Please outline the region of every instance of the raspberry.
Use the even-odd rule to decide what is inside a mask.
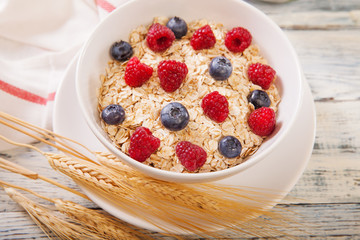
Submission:
[[[129,155],[134,159],[140,162],[144,162],[153,153],[158,149],[160,145],[160,141],[157,137],[153,136],[151,131],[148,128],[144,127],[138,127],[135,131],[131,136],[130,140]]]
[[[248,123],[251,130],[257,135],[262,136],[266,136],[270,135],[273,131],[275,127],[276,123],[276,118],[275,113],[271,108],[267,107],[261,107],[261,108],[254,110],[250,115],[248,119]]]
[[[163,89],[167,92],[173,92],[179,88],[186,76],[188,72],[188,69],[185,63],[174,61],[176,60],[164,60],[159,63],[157,73],[158,71],[158,76],[160,80],[160,84]]]
[[[251,81],[255,84],[260,86],[265,90],[269,89],[270,85],[274,79],[276,72],[275,70],[270,67],[270,66],[259,63],[254,63],[256,64],[251,64],[248,69],[248,76]]]
[[[136,57],[132,57],[128,62],[125,71],[124,79],[125,79],[126,84],[132,87],[139,87],[144,83],[152,76],[153,70],[152,68],[142,63],[140,63],[139,59]]]
[[[201,106],[204,110],[204,114],[214,121],[218,123],[224,122],[227,117],[229,112],[229,108],[228,107],[229,105],[227,100],[226,97],[220,94],[216,91],[215,91],[208,94],[202,99]]]
[[[147,35],[146,39],[148,46],[152,51],[156,52],[160,52],[165,50],[170,47],[175,39],[175,36],[173,32],[167,27],[158,23],[154,23],[150,28]]]
[[[216,41],[214,34],[209,25],[206,25],[196,30],[192,37],[191,36],[190,44],[193,48],[195,50],[199,50],[212,48],[215,45]]]
[[[206,161],[207,157],[207,154],[204,149],[199,146],[198,146],[187,141],[180,141],[176,146],[176,154],[181,163],[188,171],[193,172],[203,166]]]
[[[225,46],[232,52],[242,52],[251,44],[252,38],[252,37],[248,30],[244,28],[240,27],[235,27],[237,28],[234,28],[228,32],[227,33],[225,37]]]

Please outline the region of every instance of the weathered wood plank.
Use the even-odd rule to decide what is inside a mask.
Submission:
[[[292,190],[288,195],[289,196],[282,201],[288,203],[336,203],[360,202],[360,176],[359,159],[354,159],[354,154],[341,154],[330,157],[314,154],[310,160],[307,168],[300,179]]]
[[[299,197],[294,201],[318,203],[353,202],[360,202],[360,155],[358,150],[360,147],[360,124],[359,126],[360,118],[360,101],[342,101],[338,102],[330,101],[320,101],[315,104],[317,112],[317,133],[313,153],[306,170],[294,189],[291,191],[290,196]]]
[[[301,12],[278,14],[269,15],[269,17],[277,23],[280,27],[284,29],[303,30],[329,30],[360,29],[360,10],[353,10],[351,11],[328,12],[324,11]]]
[[[18,212],[0,212],[0,239],[4,240],[21,239],[31,239],[48,240],[47,236],[42,231],[31,219],[27,213],[23,211]]]
[[[341,165],[340,159],[346,159],[348,158],[359,161],[352,167],[355,168],[360,167],[360,157],[359,153],[360,145],[360,124],[359,126],[360,118],[360,101],[319,101],[315,103],[317,120],[317,129],[316,140],[313,154],[319,155],[330,158],[337,159]],[[349,154],[347,155],[341,155],[343,154]]]
[[[293,0],[289,2],[285,3],[273,3],[265,2],[257,0],[244,0],[247,2],[262,10],[264,12],[269,15],[274,14],[290,13],[305,12],[324,11],[328,12],[347,11],[360,10],[360,2],[357,0],[348,0],[344,1],[330,0]]]
[[[315,99],[316,100],[357,100],[360,96],[358,92],[360,88],[360,30],[342,30],[338,31],[284,31],[293,45],[299,57],[300,62]]]
[[[255,0],[248,0],[248,2],[261,9],[282,28],[296,49],[306,77],[309,83],[316,101],[317,119],[317,134],[314,151],[307,168],[299,181],[289,195],[282,203],[283,207],[298,212],[302,217],[305,232],[301,232],[290,229],[300,239],[360,239],[360,156],[359,152],[360,142],[359,138],[360,134],[360,96],[357,91],[360,87],[360,0],[339,1],[329,0],[296,0],[282,4],[273,4]],[[0,239],[47,239],[40,229],[32,222],[25,212],[0,189]],[[45,159],[36,153],[23,149],[0,152],[0,156],[27,167],[76,189],[79,189],[71,180],[51,170]],[[85,205],[93,208],[97,206],[65,191],[40,181],[32,181],[0,170],[0,179],[24,186],[50,197],[62,197]],[[240,237],[224,233],[224,239],[240,239]],[[171,239],[155,233],[152,236],[158,239]],[[42,145],[43,150],[55,151]],[[36,199],[39,203],[47,203],[43,200]],[[284,236],[278,236],[278,239],[288,239]]]
[[[287,227],[285,230],[282,226],[273,228],[283,231],[285,235],[275,236],[279,239],[289,239],[288,235],[292,235],[298,239],[360,239],[360,222],[356,220],[360,219],[360,204],[313,204],[291,205],[281,205],[279,206],[289,211],[289,216],[293,218],[293,211],[299,216],[291,219],[296,223],[296,227]],[[25,212],[2,212],[0,215],[0,239],[47,239],[42,232],[30,219]],[[222,235],[222,239],[257,239],[250,236],[241,236],[228,233],[225,230]],[[156,239],[174,239],[157,233],[147,233]],[[201,239],[196,237],[189,237],[186,239]],[[272,236],[270,235],[263,235],[264,238]],[[286,217],[287,213],[282,214]],[[300,230],[298,226],[301,226]],[[141,231],[142,229],[137,229]]]

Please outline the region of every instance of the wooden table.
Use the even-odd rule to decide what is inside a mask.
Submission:
[[[265,12],[283,29],[297,51],[301,64],[315,100],[317,115],[317,130],[314,148],[310,161],[302,177],[281,204],[302,214],[304,221],[304,232],[299,232],[295,235],[302,239],[360,239],[360,96],[360,19],[360,0],[337,1],[333,0],[296,0],[283,4],[274,4],[250,0],[249,2]],[[46,235],[33,223],[27,214],[2,191],[0,191],[0,239],[47,239]],[[4,158],[34,170],[41,174],[74,188],[78,189],[74,183],[51,170],[45,159],[35,152],[22,148],[16,148],[11,150],[0,152],[0,157]],[[63,197],[84,204],[89,207],[97,207],[64,191],[59,190],[43,182],[29,180],[4,171],[0,169],[0,179],[29,188],[50,197]],[[55,152],[55,150],[43,144],[35,143],[35,145],[46,151]],[[150,233],[151,236],[161,239],[169,239],[156,233]],[[237,239],[237,236],[223,236],[227,239]]]

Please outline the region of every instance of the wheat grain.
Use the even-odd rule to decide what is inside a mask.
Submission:
[[[44,207],[37,204],[12,188],[4,187],[5,191],[11,198],[25,209],[37,225],[52,239],[56,237],[63,239],[69,239],[73,240],[84,239],[90,239],[97,240],[106,239],[102,234],[98,234],[94,231],[87,229],[83,227],[79,224],[75,222],[70,222],[64,219],[57,215],[52,211]]]
[[[128,184],[142,193],[168,201],[198,210],[203,210],[207,211],[214,210],[219,210],[223,200],[209,195],[204,192],[197,191],[185,184],[180,184],[159,180],[146,176],[122,163],[122,162],[111,153],[97,152],[95,154],[98,161],[102,164],[115,170],[120,172],[119,177]],[[195,185],[192,186],[200,186],[199,184]]]
[[[236,197],[238,201],[241,198],[246,198],[250,201],[256,201],[261,199],[264,204],[266,197],[270,197],[279,196],[274,193],[271,194],[248,189],[246,190],[237,187],[224,186],[212,184],[183,184],[173,183],[155,179],[147,176],[133,169],[126,165],[118,158],[111,153],[95,152],[96,159],[102,164],[119,172],[119,177],[128,184],[145,194],[159,198],[194,209],[194,210],[207,212],[212,211],[223,211],[226,205],[232,205],[236,208],[237,202],[231,201],[230,199]],[[225,192],[230,197],[226,199],[223,198]],[[216,197],[220,194],[223,197]],[[269,200],[266,201],[269,205]]]
[[[141,239],[137,236],[141,234],[135,230],[131,228],[125,223],[115,218],[110,215],[103,212],[87,208],[73,202],[69,201],[64,201],[56,198],[55,203],[56,208],[62,213],[86,225],[96,231],[104,235],[110,239],[128,239],[130,240]]]
[[[94,170],[96,165],[88,162],[66,156],[62,154],[49,153],[45,153],[49,163],[52,168],[61,172],[76,180],[96,186],[100,186],[104,189],[110,191],[117,187],[116,183],[108,177],[103,174],[102,172]],[[121,195],[126,193],[120,193]]]
[[[96,163],[87,157],[80,157],[84,160],[68,157],[64,155],[40,152],[45,155],[53,168],[67,175],[77,182],[118,205],[132,214],[157,226],[166,232],[169,228],[161,226],[165,223],[172,224],[182,230],[204,236],[219,237],[222,233],[207,232],[216,229],[222,229],[226,228],[236,234],[242,233],[256,236],[264,232],[274,236],[280,232],[272,229],[276,226],[287,226],[285,218],[281,215],[273,214],[263,207],[258,208],[259,201],[263,205],[269,205],[268,193],[247,191],[229,186],[225,187],[208,184],[194,185],[190,188],[185,185],[165,182],[148,177],[125,165],[113,155],[102,153],[95,153],[78,143],[77,144],[96,156],[101,165]],[[48,233],[54,231],[33,213],[32,218]],[[63,144],[69,151],[64,151],[74,156],[78,156],[69,145]],[[18,168],[19,172],[34,178],[38,177],[36,173],[28,173]],[[261,218],[254,218],[261,215],[274,218],[270,222]],[[26,131],[15,128],[14,129],[25,133]],[[9,126],[10,124],[0,121],[4,125]],[[8,170],[15,169],[12,165]],[[57,145],[51,145],[61,150]],[[64,140],[61,136],[53,135]],[[277,194],[272,194],[271,199]],[[28,145],[21,144],[27,148]],[[61,184],[56,186],[63,187]],[[34,146],[32,148],[38,151]],[[3,117],[1,111],[0,116]]]
[[[61,213],[67,216],[71,219],[76,221],[76,223],[80,224],[86,228],[88,228],[92,231],[99,233],[107,239],[124,239],[135,240],[142,239],[137,236],[145,238],[144,234],[131,228],[128,224],[110,215],[103,211],[90,209],[71,201],[67,201],[60,199],[55,199],[44,196],[33,191],[29,189],[5,182],[0,180],[0,187],[7,189],[14,199],[19,199],[19,197],[24,197],[21,195],[17,196],[18,194],[9,188],[20,189],[40,198],[41,198],[55,204],[56,209]],[[38,209],[40,209],[39,205],[36,205]],[[34,206],[35,202],[31,205]],[[147,235],[147,239],[150,239]],[[43,224],[45,225],[45,221]]]
[[[231,226],[248,221],[261,215],[275,215],[266,211],[263,207],[258,206],[263,205],[269,206],[270,202],[268,197],[278,196],[274,193],[266,193],[258,191],[246,189],[244,190],[238,187],[221,186],[213,184],[180,184],[167,182],[151,178],[129,167],[123,163],[111,153],[95,152],[95,156],[100,163],[113,169],[119,172],[118,176],[129,185],[141,192],[144,196],[148,196],[149,199],[156,198],[158,201],[151,203],[155,205],[173,206],[180,206],[186,208],[183,209],[188,215],[197,214],[197,218],[202,220],[206,219],[202,229],[208,229],[210,225],[224,227],[224,225]],[[181,208],[176,209],[170,208],[175,211],[181,211]]]
[[[47,157],[50,164],[53,168],[67,175],[76,181],[86,185],[91,189],[95,189],[99,193],[133,214],[139,216],[155,225],[161,226],[164,221],[175,225],[191,232],[204,232],[212,225],[218,228],[228,227],[240,222],[246,221],[265,212],[264,210],[234,201],[220,198],[212,196],[204,191],[195,190],[183,185],[161,181],[144,176],[134,171],[127,175],[124,167],[121,175],[106,167],[88,162],[83,160],[72,158],[61,154],[47,153],[42,153]],[[198,224],[199,220],[203,223]]]
[[[116,177],[108,168],[82,160],[73,158],[60,154],[46,153],[50,166],[54,169],[70,177],[77,182],[97,191],[98,193],[124,208],[130,211],[143,208],[147,210],[150,213],[153,209],[142,201],[141,197],[141,193],[118,181],[115,181]]]
[[[106,166],[115,170],[123,172],[129,175],[137,175],[140,173],[139,172],[125,164],[118,158],[114,155],[110,153],[106,152],[93,152],[98,162],[105,166]]]
[[[158,204],[152,200],[143,197],[142,193],[124,184],[121,187],[112,179],[116,177],[112,174],[108,174],[112,177],[104,175],[103,172],[109,172],[108,168],[94,164],[78,159],[73,159],[60,154],[47,154],[49,163],[54,169],[59,171],[70,177],[74,180],[90,189],[94,190],[103,197],[122,208],[122,210],[140,218],[156,226],[165,231],[168,230],[163,227],[164,222],[172,223],[176,224],[177,218],[175,214],[169,214],[165,206],[161,206],[154,207]]]

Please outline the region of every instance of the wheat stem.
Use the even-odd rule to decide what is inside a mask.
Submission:
[[[67,138],[63,137],[48,130],[43,129],[35,126],[28,123],[15,118],[1,112],[0,113],[0,117],[2,117],[6,119],[7,120],[14,122],[43,136],[50,139],[59,144],[59,145],[53,143],[47,140],[18,127],[12,124],[7,122],[0,119],[0,124],[2,124],[15,130],[33,138],[44,143],[56,148],[61,151],[65,152],[79,158],[83,159],[87,159],[87,157],[68,145],[61,141],[60,141],[53,137],[53,136],[57,136],[58,138],[65,139],[72,142],[76,143],[84,148],[88,151],[90,150],[86,148],[86,147],[74,141]]]
[[[60,199],[56,199],[55,204],[56,208],[62,213],[78,221],[83,223],[104,235],[111,237],[114,239],[140,239],[137,235],[141,235],[141,234],[128,226],[124,223],[108,214],[95,210],[87,208],[73,202],[68,201],[64,201]]]
[[[38,137],[0,119],[0,124],[3,124],[71,155],[82,159],[71,158],[61,154],[45,153],[40,151],[47,159],[52,168],[61,172],[70,177],[77,182],[96,192],[101,196],[120,206],[124,210],[166,231],[167,227],[162,227],[163,223],[173,224],[181,229],[206,235],[217,236],[213,233],[207,233],[209,227],[222,228],[226,227],[236,232],[245,233],[251,233],[255,236],[264,231],[272,232],[272,225],[268,221],[254,220],[261,215],[273,217],[283,224],[284,218],[268,212],[268,208],[259,206],[275,203],[270,201],[276,194],[263,193],[250,190],[243,191],[238,188],[217,186],[210,184],[202,184],[189,186],[161,181],[145,176],[123,164],[111,154],[95,153],[75,141],[67,140],[77,144],[96,156],[101,165],[82,155],[68,145],[63,143],[64,148]],[[56,138],[67,139],[48,131],[44,130],[7,115],[0,112],[1,117],[41,134],[59,143]]]
[[[61,239],[69,239],[73,240],[84,239],[90,239],[97,240],[106,239],[106,237],[88,228],[86,228],[78,222],[72,221],[67,220],[48,209],[44,207],[37,204],[28,198],[18,192],[12,188],[4,187],[5,191],[11,198],[25,209],[34,221],[48,236],[51,239],[55,238],[55,236]]]
[[[28,122],[27,122],[15,117],[0,111],[0,117],[18,124],[29,129],[38,133],[44,136],[49,136],[49,137],[53,136],[69,141],[81,146],[85,149],[90,152],[90,150],[85,146],[71,139],[60,135],[47,129],[39,127]]]
[[[26,177],[36,180],[36,179],[40,179],[51,184],[61,188],[79,196],[86,199],[90,200],[87,196],[75,190],[57,182],[51,179],[44,176],[38,174],[21,166],[1,158],[0,159],[0,168],[2,168],[17,174],[20,174]]]
[[[39,194],[34,191],[31,190],[26,188],[9,183],[4,181],[0,180],[0,186],[2,186],[5,190],[5,187],[8,187],[17,189],[25,191],[30,193],[37,197],[41,198],[50,202],[56,203],[55,202],[55,200]]]
[[[9,188],[13,188],[25,191],[37,197],[41,198],[50,202],[54,203],[57,210],[63,214],[67,215],[67,216],[90,229],[103,235],[108,239],[131,239],[136,240],[140,239],[137,235],[145,237],[144,235],[137,231],[133,229],[127,224],[108,214],[102,211],[90,209],[76,203],[59,199],[48,198],[29,189],[9,183],[0,180],[0,184],[4,189]]]

